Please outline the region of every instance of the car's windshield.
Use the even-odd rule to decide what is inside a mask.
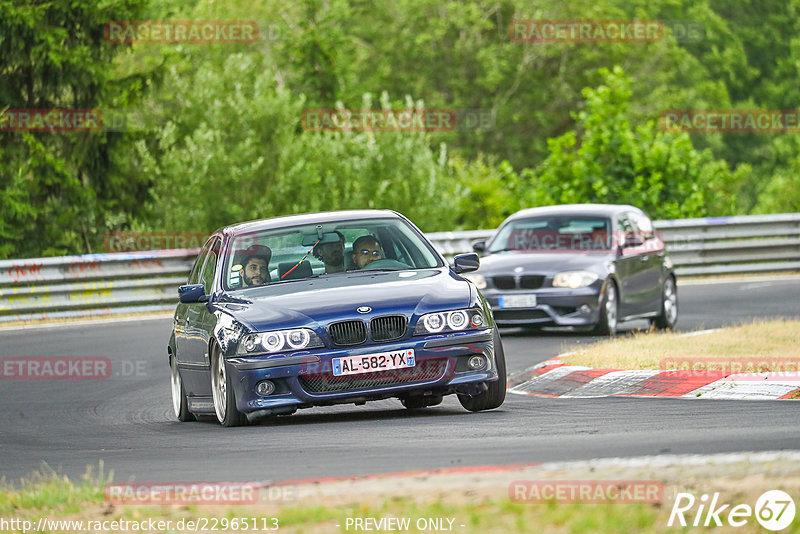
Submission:
[[[501,227],[489,247],[489,252],[515,251],[536,252],[556,252],[560,251],[579,252],[606,251],[612,247],[611,221],[606,217],[553,215],[549,216],[529,218],[514,220]]]
[[[225,263],[223,285],[227,290],[232,290],[364,270],[401,270],[439,267],[443,265],[429,244],[403,220],[392,218],[379,218],[297,226],[235,235],[229,248]]]

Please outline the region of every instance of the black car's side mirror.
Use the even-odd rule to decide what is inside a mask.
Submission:
[[[645,240],[642,236],[636,234],[630,233],[626,235],[624,243],[622,248],[627,248],[638,247],[644,244]]]
[[[461,254],[454,257],[454,269],[457,274],[472,272],[476,270],[480,267],[480,261],[479,256],[475,253],[467,253],[465,254]]]
[[[481,241],[477,241],[472,243],[472,247],[475,252],[480,253],[484,253],[486,250],[486,242],[482,240]]]
[[[210,299],[205,293],[205,288],[203,284],[197,284],[195,285],[184,285],[179,287],[178,290],[181,303],[195,303],[206,302]]]

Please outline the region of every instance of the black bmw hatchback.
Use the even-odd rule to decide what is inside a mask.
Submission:
[[[614,334],[620,322],[636,319],[649,319],[657,329],[673,328],[677,320],[678,306],[675,274],[670,260],[665,254],[664,243],[656,233],[649,218],[638,208],[626,205],[577,204],[535,208],[519,211],[504,221],[490,241],[473,243],[473,248],[484,256],[479,270],[468,275],[490,302],[497,325],[505,326],[524,326],[534,329],[544,326],[588,327],[598,334]]]

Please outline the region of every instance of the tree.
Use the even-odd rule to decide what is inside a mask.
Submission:
[[[633,129],[626,114],[632,92],[630,88],[632,81],[618,66],[612,70],[600,69],[605,84],[583,90],[586,101],[585,110],[575,114],[579,129],[550,140],[548,157],[536,170],[532,188],[541,189],[550,203],[594,202],[631,204],[642,208],[655,218],[677,218],[730,213],[733,184],[748,170],[743,165],[733,174],[724,161],[714,160],[710,150],[695,151],[688,134],[663,133],[652,120]]]
[[[0,131],[3,165],[0,169],[0,215],[1,257],[89,252],[101,237],[108,221],[137,213],[140,194],[149,186],[145,176],[124,177],[115,172],[111,152],[124,138],[123,134],[105,131],[73,132],[39,132],[11,131],[7,126]],[[28,2],[0,1],[0,55],[4,62],[0,75],[0,111],[12,109],[106,109],[129,103],[140,91],[146,76],[120,77],[110,65],[124,47],[104,41],[103,24],[111,20],[135,19],[142,10],[142,0],[120,0],[100,5],[90,0],[75,0],[68,2]]]

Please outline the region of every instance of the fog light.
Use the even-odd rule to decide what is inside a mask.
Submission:
[[[479,355],[474,355],[468,359],[468,364],[471,369],[476,370],[483,368],[486,364],[486,361],[484,357]]]
[[[259,395],[264,396],[268,396],[275,391],[275,384],[269,380],[265,380],[258,383],[256,387],[256,391]]]
[[[591,312],[591,307],[585,304],[581,306],[580,305],[579,311],[580,313],[585,314],[590,314]]]

